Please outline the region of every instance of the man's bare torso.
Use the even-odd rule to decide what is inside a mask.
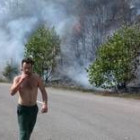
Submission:
[[[18,103],[22,105],[31,106],[36,104],[37,97],[38,85],[38,77],[34,74],[31,75],[31,76],[24,80],[21,84],[19,88],[19,98]],[[20,79],[21,76],[17,77]]]

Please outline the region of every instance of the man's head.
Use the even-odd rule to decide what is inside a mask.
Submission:
[[[22,61],[22,70],[25,74],[30,75],[32,72],[32,66],[34,62],[33,61],[31,58],[24,58]]]

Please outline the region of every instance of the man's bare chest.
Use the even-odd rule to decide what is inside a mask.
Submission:
[[[36,79],[30,78],[32,79],[27,79],[22,82],[20,86],[20,89],[24,89],[31,90],[36,89],[38,85],[38,83]]]

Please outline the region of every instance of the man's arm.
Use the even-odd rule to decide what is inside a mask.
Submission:
[[[19,82],[19,78],[17,77],[15,77],[13,81],[13,85],[12,83],[10,90],[10,93],[12,96],[16,94],[19,88],[20,83]]]
[[[41,79],[40,77],[39,80],[39,88],[42,94],[42,98],[43,102],[42,108],[41,112],[42,110],[42,113],[48,112],[48,96],[44,85],[42,80]]]
[[[26,75],[22,75],[24,76],[18,77],[18,76],[14,78],[13,84],[12,85],[10,89],[10,93],[12,96],[16,94],[19,89],[19,87],[20,85],[27,76]]]

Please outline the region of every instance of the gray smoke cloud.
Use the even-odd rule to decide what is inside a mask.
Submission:
[[[50,1],[30,0],[26,1],[22,0],[1,0],[0,3],[0,54],[0,61],[3,62],[12,58],[16,60],[18,60],[22,58],[23,57],[24,45],[28,38],[28,37],[36,27],[40,24],[47,24],[47,26],[51,26],[49,27],[55,26],[56,30],[59,34],[61,36],[65,35],[64,34],[64,29],[66,24],[70,23],[71,17],[66,18],[66,15],[64,10],[62,6],[54,3]]]
[[[73,35],[77,36],[81,36],[81,30],[83,30],[81,23],[82,20],[89,20],[90,18],[86,18],[86,15],[92,19],[93,23],[91,27],[97,25],[102,19],[104,23],[112,17],[114,17],[111,7],[114,11],[113,4],[114,8],[118,1],[100,0],[99,1],[95,0],[26,0],[28,1],[22,0],[0,0],[0,68],[1,70],[6,62],[12,60],[18,62],[23,58],[24,50],[24,45],[27,41],[31,33],[41,24],[45,24],[49,27],[54,27],[62,40],[61,49],[62,56],[64,65],[59,68],[62,74],[64,74],[68,76],[72,79],[84,86],[89,86],[86,69],[88,67],[92,60],[90,60],[88,53],[94,54],[95,49],[92,49],[90,43],[86,47],[85,51],[82,52],[83,47],[79,48],[80,55],[80,59],[75,57],[75,51],[72,51],[76,48],[75,45],[71,45],[71,40]],[[129,8],[135,7],[139,8],[140,3],[139,0],[131,0],[128,2],[132,6]],[[102,32],[102,28],[95,28],[95,37],[101,38]],[[109,30],[103,33],[106,34],[110,32],[113,32],[114,26],[111,25]],[[140,14],[139,9],[136,14]],[[90,42],[90,40],[88,39],[85,41]],[[100,7],[100,3],[102,4]]]
[[[22,58],[23,57],[24,45],[28,38],[28,35],[31,34],[38,24],[46,24],[49,26],[55,26],[57,31],[57,32],[61,34],[61,31],[65,23],[60,20],[64,21],[65,16],[59,6],[56,10],[56,5],[52,3],[38,0],[30,0],[26,1],[22,0],[18,1],[12,0],[1,0],[0,5],[0,50],[1,48],[0,55],[0,59],[2,63],[12,58],[16,60],[18,60]]]
[[[61,0],[27,0],[29,1],[21,0],[0,0],[0,65],[1,69],[2,69],[7,61],[11,61],[11,60],[19,63],[22,58],[23,58],[24,52],[24,44],[26,43],[29,36],[36,28],[39,24],[45,24],[49,27],[53,27],[54,26],[57,32],[60,36],[63,42],[68,43],[68,39],[67,37],[67,42],[63,41],[63,39],[72,34],[74,25],[77,24],[78,20],[78,16],[76,15],[74,11],[78,2],[65,0],[67,1]],[[83,78],[84,76],[81,73],[81,71],[76,71],[79,69],[73,69],[73,65],[72,67],[67,68],[67,75],[68,75],[79,82],[85,81],[83,83],[84,86],[86,80],[88,82],[87,78]],[[64,44],[62,43],[62,52],[65,53],[69,54],[70,52],[69,48]],[[81,76],[78,76],[79,72],[83,79],[78,80]],[[64,71],[60,71],[65,74],[65,69]],[[82,71],[85,73],[85,70]],[[79,77],[76,78],[76,75]],[[73,62],[75,61],[74,59]]]

